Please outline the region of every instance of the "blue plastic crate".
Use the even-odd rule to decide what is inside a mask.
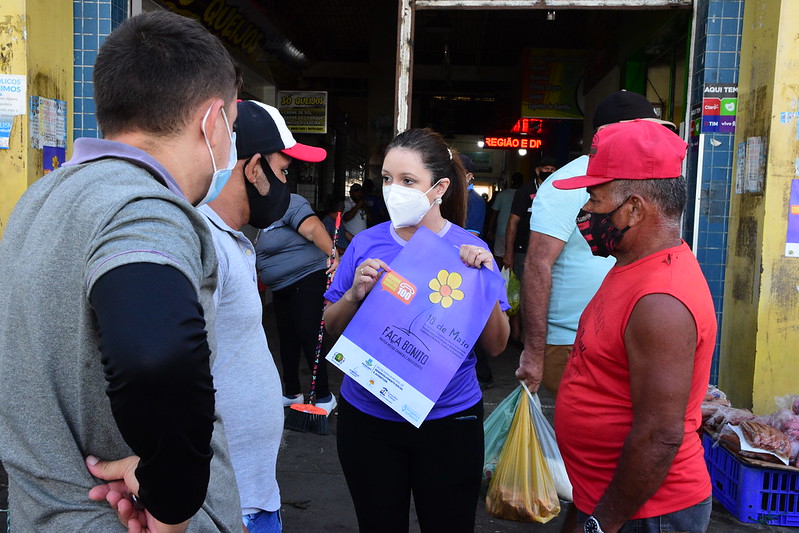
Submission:
[[[740,521],[779,526],[799,526],[799,472],[778,469],[762,468],[744,463],[721,445],[713,447],[713,441],[709,435],[703,435],[704,453],[711,479],[713,496]]]

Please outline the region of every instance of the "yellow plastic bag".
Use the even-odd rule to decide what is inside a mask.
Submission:
[[[498,463],[491,480],[486,498],[486,510],[492,516],[504,519],[529,522],[533,521],[545,523],[559,514],[560,508],[557,491],[545,459],[534,427],[530,405],[530,397],[528,391],[520,397],[513,420]]]

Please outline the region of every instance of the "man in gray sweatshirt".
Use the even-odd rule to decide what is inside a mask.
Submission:
[[[0,455],[9,476],[10,517],[15,531],[123,531],[131,522],[160,531],[242,531],[238,496],[222,427],[215,417],[212,366],[214,307],[217,267],[212,235],[195,206],[212,200],[224,184],[236,159],[232,126],[236,117],[237,70],[223,45],[197,22],[163,10],[129,18],[107,38],[99,53],[94,70],[96,117],[105,139],[77,139],[72,161],[33,184],[17,204],[0,243]]]

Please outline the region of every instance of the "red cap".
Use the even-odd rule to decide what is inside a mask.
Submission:
[[[664,126],[648,120],[637,119],[633,121],[617,123],[606,126],[596,133],[593,139],[586,175],[554,181],[553,186],[559,189],[574,189],[599,185],[618,179],[634,180],[676,178],[682,175],[682,163],[686,153],[687,143]]]
[[[319,162],[325,159],[327,151],[322,148],[307,145],[297,142],[291,147],[280,151],[291,157],[302,161],[311,162]]]

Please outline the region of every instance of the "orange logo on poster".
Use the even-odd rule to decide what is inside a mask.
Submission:
[[[409,304],[413,299],[417,291],[417,289],[415,285],[394,271],[390,271],[383,277],[382,284],[382,289],[387,291],[405,304]]]

